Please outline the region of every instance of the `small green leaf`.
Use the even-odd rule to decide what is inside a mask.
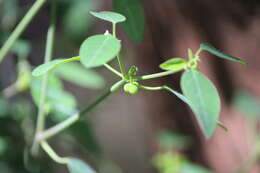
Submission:
[[[58,66],[69,62],[79,60],[79,57],[72,57],[74,58],[64,59],[57,59],[41,65],[37,67],[33,70],[32,75],[36,77],[39,76],[43,75],[44,74]]]
[[[67,164],[67,166],[69,170],[70,173],[96,173],[96,171],[95,171],[89,166],[84,162],[82,160],[74,158],[71,158]]]
[[[80,48],[80,55],[81,59],[80,59],[83,65],[88,68],[101,66],[106,63],[114,59],[119,52],[121,48],[121,44],[119,40],[109,34],[105,35],[98,35],[92,36],[85,40],[82,44]]]
[[[202,130],[206,136],[207,137],[211,137],[217,125],[220,111],[220,99],[217,91],[215,87],[211,81],[202,74],[199,72],[195,70],[191,70],[189,71],[184,72],[181,78],[181,87],[185,97],[189,100],[190,104],[191,107],[194,112],[197,119]]]
[[[118,13],[109,11],[102,11],[100,12],[90,12],[92,15],[98,18],[103,20],[108,21],[115,24],[120,22],[124,22],[126,19],[126,17]]]
[[[178,71],[185,68],[187,64],[186,60],[182,58],[173,58],[169,60],[168,60],[161,64],[160,65],[159,67],[164,70],[169,70]]]
[[[103,77],[97,73],[95,71],[84,68],[81,64],[77,63],[68,63],[58,67],[57,68],[55,71],[56,74],[63,79],[82,87],[94,89],[100,89],[104,87],[105,85],[105,81]]]
[[[201,49],[209,52],[217,56],[218,57],[232,61],[237,62],[243,65],[247,65],[247,63],[242,60],[238,58],[224,53],[218,50],[212,46],[205,43],[202,43],[200,46]]]
[[[123,30],[128,36],[131,40],[137,43],[139,43],[143,40],[145,29],[145,22],[144,11],[140,0],[113,0],[113,10],[125,16],[126,16],[127,20],[123,23],[119,25],[121,25]]]

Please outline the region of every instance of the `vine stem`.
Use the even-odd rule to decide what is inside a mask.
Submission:
[[[45,125],[45,113],[44,109],[46,98],[48,82],[48,73],[46,73],[43,78],[43,80],[41,86],[41,93],[39,107],[37,117],[37,122],[36,127],[35,138],[32,147],[32,153],[33,155],[37,155],[38,154],[38,150],[39,148],[38,143],[36,139],[37,138],[37,134],[41,133],[44,129]],[[48,63],[51,59],[53,53],[54,41],[55,33],[56,13],[56,5],[55,0],[52,2],[51,11],[51,22],[47,33],[47,37],[45,54],[44,63]]]
[[[122,58],[120,54],[120,52],[117,56],[117,59],[120,70],[123,76],[127,75],[126,74],[125,68],[125,64],[123,63]],[[116,38],[116,23],[112,23],[112,33],[115,38]]]
[[[108,64],[104,64],[105,67],[112,72],[118,76],[122,78],[123,78],[123,75],[112,67]]]
[[[60,164],[68,164],[69,160],[70,159],[66,157],[62,157],[58,156],[58,155],[51,147],[46,141],[42,141],[41,144],[41,146],[46,153],[56,162]]]
[[[149,75],[145,75],[138,77],[134,78],[137,80],[147,80],[151,79],[158,78],[174,74],[175,73],[179,72],[185,69],[181,69],[179,70],[173,71],[171,70],[163,72],[151,74]]]
[[[126,81],[125,80],[121,80],[111,86],[111,88],[100,96],[100,97],[87,107],[78,113],[75,114],[66,120],[48,129],[43,132],[40,132],[37,136],[36,140],[39,142],[46,140],[60,133],[72,125],[80,119],[80,117],[92,110],[94,108],[101,102],[105,99],[112,93],[116,91],[118,89],[123,85],[124,85]]]
[[[32,20],[33,18],[37,13],[46,1],[47,0],[36,0],[36,1],[24,17],[21,21],[17,26],[8,39],[5,43],[0,50],[0,63],[1,63],[5,56],[11,48],[16,41],[20,36],[25,29]]]

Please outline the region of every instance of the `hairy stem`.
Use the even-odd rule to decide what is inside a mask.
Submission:
[[[37,13],[46,1],[47,0],[37,0],[30,9],[21,21],[17,26],[8,39],[5,43],[0,50],[0,64],[4,58],[13,45],[20,36],[25,29],[32,20],[33,18]]]
[[[43,78],[43,80],[41,86],[41,94],[40,99],[39,108],[37,116],[37,121],[36,128],[35,137],[32,148],[32,153],[33,155],[37,155],[39,146],[38,145],[36,138],[37,138],[37,134],[42,132],[44,130],[45,124],[45,114],[44,107],[46,99],[47,90],[48,82],[48,74],[47,72]],[[56,7],[55,0],[52,2],[51,15],[51,22],[47,33],[47,37],[45,55],[44,62],[46,63],[50,61],[52,56],[54,43],[55,32],[56,12]]]
[[[41,146],[46,153],[56,162],[60,164],[67,164],[69,162],[69,158],[65,157],[61,157],[57,155],[57,154],[46,141],[42,141],[41,144]]]
[[[80,117],[84,115],[90,111],[94,108],[101,102],[105,99],[112,93],[116,91],[118,89],[124,84],[125,84],[125,80],[121,80],[116,83],[107,91],[103,94],[96,100],[91,104],[87,107],[78,113],[72,116],[66,120],[48,129],[43,132],[39,133],[37,137],[37,141],[39,142],[43,140],[46,140],[60,133],[72,125],[80,119]]]

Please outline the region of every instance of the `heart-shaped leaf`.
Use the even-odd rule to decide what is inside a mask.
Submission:
[[[232,61],[237,62],[243,65],[247,65],[247,63],[242,60],[238,58],[224,53],[218,50],[212,46],[205,43],[202,43],[200,46],[201,49],[209,52],[217,56],[218,57]]]
[[[145,29],[145,22],[144,11],[140,0],[113,0],[113,10],[123,15],[127,18],[126,22],[123,23],[119,25],[121,25],[124,32],[128,35],[131,40],[137,43],[139,43],[143,40]]]
[[[80,48],[80,55],[81,59],[80,59],[83,65],[88,68],[101,66],[106,63],[114,59],[119,52],[121,48],[121,45],[120,40],[117,39],[110,34],[105,34],[107,35],[98,35],[92,36],[85,40],[82,44]]]
[[[44,74],[58,66],[69,62],[76,61],[80,59],[79,57],[72,57],[74,58],[64,59],[57,59],[41,65],[37,67],[33,70],[32,75],[36,77],[39,76],[40,76]]]
[[[109,11],[103,11],[99,12],[90,12],[92,15],[98,18],[103,20],[108,21],[115,24],[120,22],[124,22],[126,19],[126,17],[118,13],[113,12]]]
[[[220,111],[220,99],[217,91],[215,87],[211,81],[209,79],[199,72],[195,70],[190,70],[185,72],[184,72],[181,78],[181,86],[184,96],[189,100],[190,104],[191,107],[195,114],[196,118],[197,119],[202,130],[206,136],[207,137],[211,137],[217,125]]]
[[[70,158],[68,164],[67,162],[67,166],[68,168],[70,173],[96,173],[96,171],[95,171],[89,166],[84,162],[82,160],[74,158]]]
[[[159,67],[164,70],[169,70],[178,71],[185,68],[187,64],[186,60],[182,58],[173,58],[169,60],[168,60],[161,64],[160,65]]]

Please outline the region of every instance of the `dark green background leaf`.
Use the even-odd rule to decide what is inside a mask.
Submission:
[[[143,2],[139,0],[113,0],[113,10],[125,16],[127,21],[119,25],[121,25],[123,30],[128,36],[131,40],[137,43],[139,43],[143,40],[145,29],[145,22],[144,11],[141,3]]]
[[[69,63],[59,66],[55,71],[55,72],[59,77],[82,87],[94,89],[100,89],[104,87],[105,85],[105,81],[103,77],[97,73],[95,71],[84,68],[81,64],[77,63]]]

